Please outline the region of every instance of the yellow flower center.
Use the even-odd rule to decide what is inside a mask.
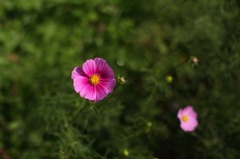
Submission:
[[[183,122],[187,122],[188,121],[188,117],[185,115],[183,115],[182,118]]]
[[[95,74],[91,76],[89,80],[92,85],[97,85],[99,83],[100,79],[98,75]]]

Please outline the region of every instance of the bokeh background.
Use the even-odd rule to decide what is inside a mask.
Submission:
[[[169,159],[240,159],[240,154],[240,83],[240,4],[238,0],[131,0],[32,0],[0,0],[0,158],[7,159],[112,159]],[[94,106],[74,92],[70,75],[72,70],[76,66],[81,66],[84,61],[95,57],[104,58],[113,69],[117,77],[124,76],[128,83],[124,85],[119,85],[117,89],[103,101]],[[191,104],[198,113],[199,126],[194,132],[188,133],[181,130],[176,116],[179,109]],[[191,57],[198,57],[198,65],[191,62]]]

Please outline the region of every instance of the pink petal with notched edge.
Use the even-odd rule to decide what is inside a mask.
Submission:
[[[94,60],[90,59],[91,60],[87,60],[83,65],[82,68],[84,73],[90,77],[92,75],[97,73],[96,69],[96,65]]]
[[[90,84],[88,85],[87,85],[81,89],[80,93],[81,97],[83,97],[90,100],[95,100],[96,99],[96,95],[97,91],[96,93],[96,88]]]
[[[180,126],[182,130],[184,130],[186,132],[190,132],[194,130],[194,127],[192,127],[186,124],[181,124],[181,126]]]
[[[197,116],[197,115],[193,108],[191,107],[193,106],[188,106],[184,108],[182,112],[183,115],[192,116],[190,117],[196,118]]]
[[[81,67],[78,66],[74,68],[72,72],[71,77],[73,79],[76,77],[81,76],[88,77],[83,71]]]
[[[109,66],[108,65],[106,61],[100,58],[94,58],[93,60],[95,61],[96,69],[99,71],[97,72],[101,74],[103,70],[107,69],[105,68]]]
[[[181,121],[182,115],[182,110],[181,108],[178,112],[177,116]]]
[[[109,67],[105,68],[103,71],[102,69],[101,78],[104,79],[110,79],[114,78],[114,74],[113,70]]]
[[[100,58],[95,58],[94,60],[96,63],[96,67],[97,71],[100,75],[102,79],[110,78],[114,78],[114,74],[113,70],[109,67],[106,61]]]
[[[78,66],[74,68],[72,72],[71,77],[73,79],[78,76],[79,76],[79,74],[77,70],[78,69],[80,68]]]
[[[75,91],[78,93],[82,90],[82,88],[88,85],[90,85],[88,78],[87,78],[83,76],[77,76],[73,79],[73,83]]]
[[[191,117],[196,119],[197,118],[197,114],[193,109],[193,111],[188,113],[189,117],[190,115]]]
[[[101,80],[99,83],[99,84],[104,90],[106,94],[107,94],[113,91],[114,87],[115,87],[116,81],[115,79],[110,79],[106,80]]]
[[[96,90],[98,93],[97,92],[96,96],[95,102],[97,102],[101,100],[106,97],[108,93],[105,92],[103,87],[99,85],[96,86]]]
[[[194,131],[198,125],[198,121],[195,119],[190,119],[190,121],[185,123],[186,122],[181,122],[181,125],[180,125],[183,130],[186,131]]]

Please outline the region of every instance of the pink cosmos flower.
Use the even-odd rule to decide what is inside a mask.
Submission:
[[[73,80],[73,85],[76,92],[80,94],[81,97],[97,102],[101,100],[107,96],[108,94],[112,92],[116,83],[116,81],[114,77],[114,73],[112,69],[110,68],[105,60],[101,58],[96,58],[88,60],[84,63],[83,63],[82,67],[75,67],[72,72],[71,77]]]
[[[195,111],[192,106],[188,106],[184,108],[179,110],[177,116],[180,121],[180,126],[184,131],[189,132],[194,131],[195,129],[198,125],[197,117],[197,113]]]

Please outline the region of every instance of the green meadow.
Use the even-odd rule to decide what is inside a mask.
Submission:
[[[240,154],[240,59],[240,2],[236,0],[140,0],[35,0],[0,0],[0,159],[7,159],[240,159]],[[113,70],[117,81],[123,76],[127,82],[123,84],[118,83],[111,94],[102,100],[96,103],[83,98],[74,90],[71,74],[74,67],[81,66],[86,60],[98,57],[105,59]],[[192,106],[197,113],[198,127],[192,132],[185,132],[180,127],[180,122],[177,116],[178,110],[187,106]]]

